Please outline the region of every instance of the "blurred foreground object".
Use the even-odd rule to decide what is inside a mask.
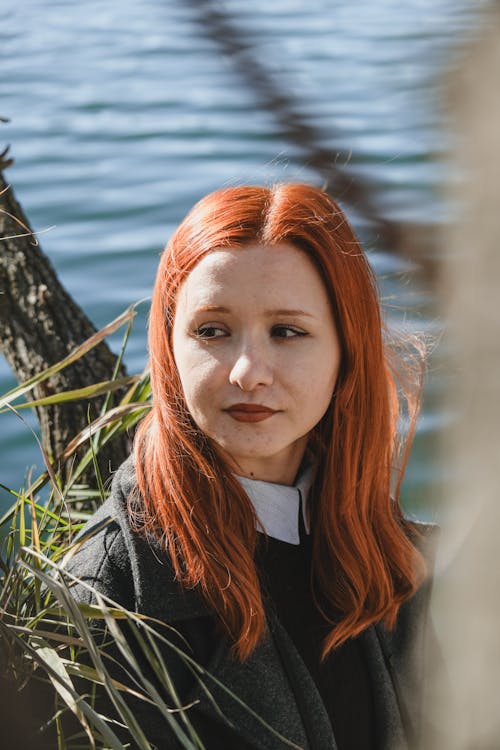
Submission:
[[[448,432],[444,460],[454,473],[445,510],[449,514],[442,540],[442,554],[447,568],[436,594],[435,617],[450,673],[453,695],[449,698],[443,690],[444,704],[434,708],[434,722],[448,731],[452,750],[492,750],[500,747],[500,482],[498,476],[500,464],[500,314],[499,297],[500,273],[500,13],[490,13],[489,31],[470,50],[454,80],[451,105],[455,128],[455,159],[460,175],[456,193],[457,219],[447,236],[442,283],[446,319],[449,327],[455,379],[451,394],[451,407],[458,416],[457,426]]]

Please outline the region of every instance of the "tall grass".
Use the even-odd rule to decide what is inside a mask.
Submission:
[[[134,315],[132,307],[76,349],[62,361],[15,388],[0,399],[0,414],[14,410],[18,415],[26,408],[106,395],[101,414],[67,445],[61,455],[51,462],[40,444],[46,470],[19,493],[9,489],[14,502],[0,519],[0,536],[3,540],[0,562],[0,657],[4,691],[9,690],[9,703],[15,709],[30,711],[23,695],[39,701],[47,709],[39,718],[39,725],[26,730],[30,717],[21,717],[12,724],[20,734],[10,739],[18,747],[56,747],[60,750],[83,748],[122,748],[130,743],[142,750],[151,748],[146,728],[139,725],[127,698],[154,703],[182,747],[192,750],[203,747],[177,695],[162,655],[162,646],[177,650],[196,675],[202,672],[193,660],[155,629],[153,623],[94,592],[96,606],[81,605],[70,594],[74,578],[61,567],[62,559],[75,543],[75,538],[94,509],[107,496],[96,460],[102,447],[118,433],[131,430],[148,409],[150,396],[149,379],[146,373],[125,378],[117,376]],[[39,384],[83,356],[107,336],[125,325],[126,329],[115,372],[110,381],[32,401],[18,402]],[[77,482],[89,465],[94,468],[96,490],[83,486]],[[104,691],[114,718],[103,715],[95,704],[95,696]],[[117,680],[115,663],[118,654],[125,668],[126,681]],[[56,468],[78,455],[69,476]],[[137,654],[139,649],[152,670],[146,675]],[[167,685],[170,699],[168,704],[156,685]],[[112,396],[125,388],[125,393],[116,404]],[[127,623],[127,638],[119,621]],[[39,495],[45,486],[45,499]],[[68,722],[68,713],[75,719]]]

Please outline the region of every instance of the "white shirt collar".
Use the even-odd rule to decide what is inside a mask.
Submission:
[[[252,503],[260,523],[258,530],[263,530],[268,536],[287,543],[296,545],[300,545],[299,530],[299,507],[302,511],[302,516],[306,533],[310,534],[310,528],[307,507],[308,496],[315,474],[315,465],[309,465],[300,474],[294,486],[288,486],[236,476]]]

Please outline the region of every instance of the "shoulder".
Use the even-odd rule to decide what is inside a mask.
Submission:
[[[130,597],[130,587],[127,585],[131,575],[130,562],[122,529],[115,512],[112,497],[108,499],[89,520],[78,535],[64,559],[61,567],[68,573],[72,583],[72,595],[80,601],[89,603],[95,600],[95,594],[92,589],[107,596],[128,608],[133,608],[133,597]],[[73,578],[79,579],[76,583]]]
[[[412,518],[405,518],[404,522],[406,531],[412,543],[424,559],[426,567],[426,574],[424,579],[413,595],[404,602],[401,608],[401,614],[397,621],[401,622],[403,614],[407,612],[409,617],[426,616],[428,609],[433,580],[435,561],[440,532],[439,526],[434,523],[425,522]]]
[[[405,520],[406,531],[411,541],[424,558],[427,568],[427,581],[432,580],[434,569],[436,556],[440,533],[440,528],[437,524],[429,522],[425,522],[412,518],[407,517]]]
[[[430,613],[430,607],[433,579],[434,562],[440,530],[436,524],[419,522],[413,519],[405,521],[405,525],[412,542],[424,558],[427,568],[427,575],[415,592],[401,604],[394,629],[388,630],[382,622],[374,626],[399,699],[403,719],[413,733],[419,731],[418,722],[419,708],[428,684],[431,667],[441,661],[440,649],[436,639]]]
[[[416,671],[416,667],[426,649],[426,643],[432,628],[430,620],[430,607],[433,579],[434,565],[440,529],[436,524],[405,519],[406,529],[414,545],[422,555],[426,563],[427,573],[423,581],[413,594],[402,603],[399,610],[395,627],[391,630],[387,630],[381,622],[376,626],[386,654],[391,659],[397,664],[401,672]]]
[[[133,528],[130,521],[129,506],[130,499],[137,499],[134,465],[131,456],[115,473],[108,499],[91,518],[79,534],[72,549],[64,560],[64,569],[80,580],[73,588],[74,596],[81,601],[91,602],[96,598],[89,586],[127,608],[165,621],[176,622],[207,614],[207,609],[196,591],[185,591],[176,580],[167,550],[160,540],[147,537]]]
[[[89,603],[95,600],[95,591],[102,593],[128,609],[136,609],[136,597],[133,585],[134,554],[129,540],[133,532],[130,526],[128,511],[128,499],[135,485],[135,475],[132,458],[130,456],[114,474],[108,498],[87,522],[75,539],[62,564],[63,569],[70,574],[70,578],[78,578],[77,582],[72,581],[72,593],[77,600]]]

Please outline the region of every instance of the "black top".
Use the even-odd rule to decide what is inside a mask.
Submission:
[[[370,681],[361,646],[357,639],[352,639],[330,653],[325,661],[321,662],[321,644],[330,628],[315,605],[312,597],[310,581],[312,541],[310,537],[302,536],[301,545],[295,545],[262,536],[259,541],[257,562],[261,575],[264,590],[272,601],[279,620],[290,636],[313,678],[327,710],[339,750],[374,750],[373,706]]]

